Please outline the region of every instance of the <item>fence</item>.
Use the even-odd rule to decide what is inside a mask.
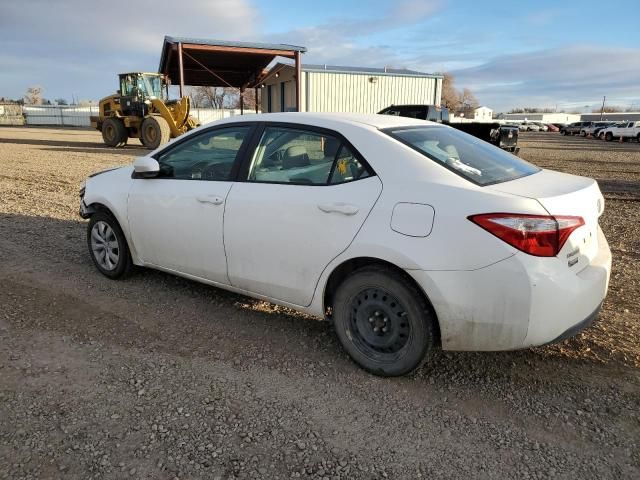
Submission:
[[[0,104],[0,125],[24,125],[24,119],[22,107],[21,105],[13,104]]]
[[[90,116],[98,116],[99,112],[99,107],[95,105],[83,107],[75,106],[58,106],[43,105],[39,106],[24,106],[22,109],[26,125],[76,126],[74,127],[90,127]],[[239,109],[229,109],[193,108],[190,114],[202,124],[241,114]],[[252,113],[245,110],[245,114]]]

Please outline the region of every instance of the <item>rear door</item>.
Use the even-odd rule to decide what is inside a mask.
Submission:
[[[227,199],[225,217],[224,239],[228,262],[228,273],[232,285],[241,289],[300,306],[310,305],[319,276],[329,262],[347,248],[359,230],[382,191],[382,183],[353,147],[337,133],[305,126],[277,124],[265,124],[252,157],[244,168],[245,181],[234,184]]]

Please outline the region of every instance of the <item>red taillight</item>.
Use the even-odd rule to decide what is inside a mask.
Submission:
[[[526,253],[537,256],[552,257],[557,255],[572,232],[584,224],[583,218],[578,216],[551,216],[502,213],[478,214],[467,218],[505,242]]]

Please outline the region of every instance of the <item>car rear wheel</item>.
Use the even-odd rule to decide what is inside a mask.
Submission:
[[[613,140],[613,136],[611,132],[607,132],[605,135],[605,140],[607,141],[611,141]]]
[[[344,348],[355,362],[367,371],[379,376],[399,376],[413,371],[426,360],[435,347],[435,319],[431,309],[423,295],[410,280],[388,268],[377,266],[368,266],[357,270],[344,280],[337,290],[333,308],[333,318],[337,335]]]
[[[91,216],[87,230],[87,242],[90,255],[96,268],[104,275],[112,279],[116,279],[125,277],[131,273],[133,265],[129,249],[124,235],[116,219],[110,214],[106,212],[100,211]]]
[[[110,147],[117,147],[124,146],[127,142],[128,136],[126,128],[123,122],[118,118],[107,118],[102,125],[102,134],[104,143]]]

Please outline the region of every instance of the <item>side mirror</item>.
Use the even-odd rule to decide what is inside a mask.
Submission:
[[[135,173],[144,178],[151,178],[156,176],[159,172],[159,164],[156,160],[151,157],[145,156],[136,158],[133,164],[134,170]]]

